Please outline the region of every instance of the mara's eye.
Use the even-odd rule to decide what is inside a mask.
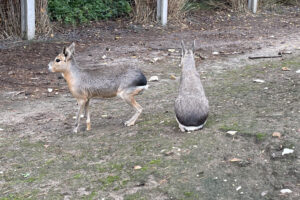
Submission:
[[[60,62],[61,60],[60,59],[56,59],[56,62]]]

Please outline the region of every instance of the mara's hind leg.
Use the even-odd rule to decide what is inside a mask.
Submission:
[[[89,104],[90,100],[89,98],[85,104],[85,114],[87,118],[86,119],[86,127],[87,125],[86,129],[88,132],[91,128],[90,115]]]
[[[129,120],[124,123],[126,127],[127,126],[131,126],[134,125],[136,121],[142,112],[143,109],[142,106],[139,105],[134,98],[135,94],[136,95],[143,90],[142,88],[138,88],[128,93],[125,91],[122,92],[120,96],[123,99],[131,106],[136,110],[136,112]]]

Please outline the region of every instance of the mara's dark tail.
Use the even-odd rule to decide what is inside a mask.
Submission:
[[[144,74],[139,70],[139,74],[136,78],[132,83],[132,86],[146,86],[147,84],[147,80]]]

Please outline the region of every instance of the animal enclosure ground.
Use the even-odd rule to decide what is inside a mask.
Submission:
[[[295,72],[300,69],[300,38],[299,34],[300,28],[299,10],[293,8],[281,14],[273,13],[243,16],[225,13],[219,13],[215,15],[195,15],[188,18],[189,24],[174,25],[164,29],[154,26],[142,26],[118,22],[97,23],[63,32],[56,32],[53,38],[49,38],[34,42],[16,42],[2,41],[0,52],[0,76],[1,80],[0,101],[0,199],[165,199],[299,199],[299,182],[300,86],[300,74]],[[79,63],[84,67],[93,68],[130,63],[141,67],[148,79],[152,76],[159,76],[159,82],[149,82],[149,89],[136,98],[145,110],[138,120],[137,125],[132,127],[125,127],[121,124],[134,112],[121,99],[92,99],[91,104],[92,131],[84,131],[84,119],[79,133],[73,135],[72,128],[77,107],[75,100],[69,93],[65,82],[60,75],[47,72],[47,65],[65,45],[77,40],[76,56]],[[204,130],[189,133],[181,133],[176,122],[173,109],[180,75],[180,55],[179,48],[181,39],[189,41],[196,39],[196,62],[210,105],[210,115]],[[281,51],[290,50],[294,53],[278,59],[259,61],[250,61],[248,55],[274,55]],[[295,150],[290,154],[282,155],[284,149]],[[290,189],[292,193],[282,194],[281,189]],[[237,131],[233,136],[227,131]]]

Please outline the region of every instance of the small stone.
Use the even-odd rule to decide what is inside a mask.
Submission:
[[[236,189],[236,191],[238,191],[243,187],[240,186],[239,185]]]
[[[214,55],[219,55],[221,53],[219,52],[215,52],[217,51],[211,53]]]
[[[282,154],[282,156],[286,154],[290,154],[294,152],[294,150],[292,149],[284,148]]]
[[[106,59],[107,57],[108,56],[104,55],[103,54],[102,59]]]
[[[254,79],[253,82],[260,83],[264,83],[265,81],[261,79]]]
[[[227,131],[226,133],[230,135],[234,135],[238,132],[236,131]]]
[[[48,88],[48,92],[50,93],[54,90],[52,88]]]
[[[167,151],[169,152],[164,152],[162,153],[166,156],[170,156],[174,154],[174,152],[172,151]]]
[[[156,57],[154,58],[153,59],[153,63],[157,62],[157,61],[160,59]]]
[[[155,82],[159,80],[158,77],[159,76],[151,76],[149,80],[149,82]]]
[[[135,168],[133,169],[138,170],[142,168],[142,167],[138,165],[137,165],[133,167]]]
[[[103,118],[107,118],[109,116],[105,114],[100,116]]]
[[[282,189],[279,191],[283,194],[288,194],[293,192],[289,189]]]
[[[300,69],[296,71],[296,73],[300,73]]]
[[[280,138],[281,137],[281,133],[279,132],[273,132],[272,136],[275,137]]]
[[[172,53],[175,52],[175,49],[168,49],[168,51]]]
[[[268,191],[263,191],[261,194],[262,197],[268,194]]]

